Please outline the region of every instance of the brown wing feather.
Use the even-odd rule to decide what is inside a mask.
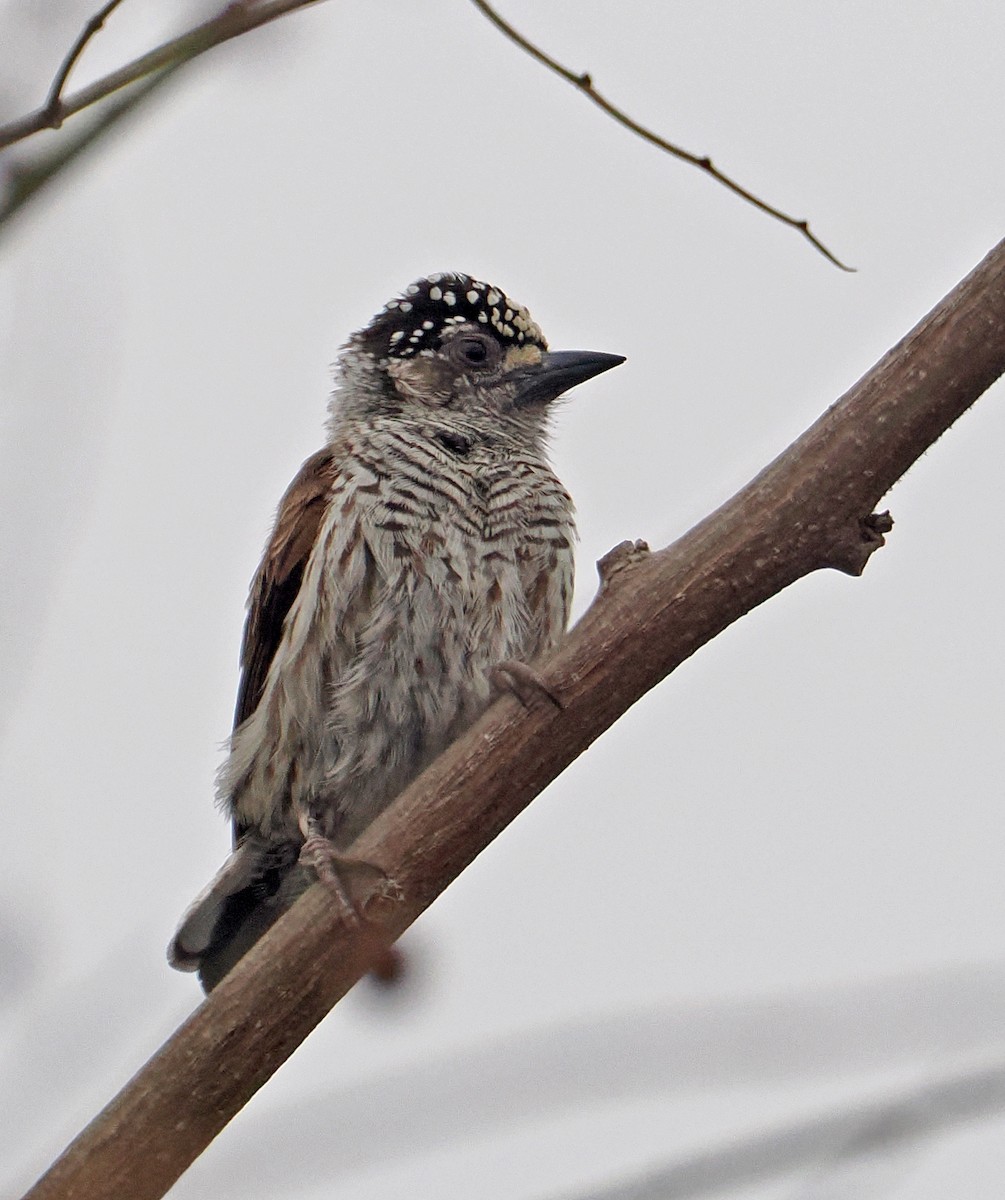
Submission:
[[[298,593],[306,564],[320,529],[333,480],[335,464],[331,447],[326,447],[307,459],[281,500],[271,536],[251,586],[241,651],[241,673],[234,722],[235,729],[253,713],[263,694],[269,669],[281,638],[284,621]]]
[[[281,638],[285,619],[299,591],[307,562],[321,526],[335,471],[333,451],[328,446],[307,459],[280,501],[273,530],[250,590],[240,658],[241,670],[234,721],[235,729],[251,715],[262,698],[269,670]],[[236,819],[233,824],[233,841],[237,846],[246,830]]]

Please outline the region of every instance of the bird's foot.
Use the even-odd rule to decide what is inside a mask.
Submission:
[[[544,700],[561,710],[564,706],[561,700],[535,669],[527,664],[515,659],[507,659],[495,665],[489,673],[490,682],[496,694],[509,692],[515,695],[524,708],[530,708],[535,699]]]
[[[300,863],[314,872],[333,898],[345,923],[350,926],[357,926],[370,916],[369,909],[403,900],[403,890],[384,870],[375,864],[340,854],[330,840],[313,827],[314,822],[310,822],[307,836],[300,852]]]

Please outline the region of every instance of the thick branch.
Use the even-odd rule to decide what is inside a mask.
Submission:
[[[664,152],[702,170],[718,183],[770,217],[800,232],[818,252],[843,271],[855,271],[839,260],[811,231],[807,220],[793,217],[763,200],[718,169],[707,155],[697,155],[673,143],[636,121],[597,90],[589,72],[575,72],[552,57],[528,39],[506,20],[485,0],[472,0],[475,6],[510,40],[538,62],[575,87],[617,123]]]
[[[353,851],[387,869],[406,898],[361,936],[339,924],[326,893],[315,885],[271,931],[72,1145],[30,1194],[32,1200],[78,1197],[141,1200],[159,1198],[363,973],[379,938],[396,938],[543,788],[634,702],[727,625],[804,574],[828,565],[857,575],[881,540],[885,522],[871,519],[873,506],[900,476],[1005,369],[1005,241],[851,391],[739,494],[666,550],[651,555],[629,542],[604,560],[604,582],[596,602],[541,672],[563,708],[542,702],[525,711],[513,696],[499,701],[362,835]]]

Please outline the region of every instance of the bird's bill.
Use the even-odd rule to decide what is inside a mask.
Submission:
[[[517,405],[547,404],[573,387],[624,362],[626,357],[602,352],[580,351],[543,352],[540,362],[520,369],[515,400]]]

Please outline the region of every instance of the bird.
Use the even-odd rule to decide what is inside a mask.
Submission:
[[[234,725],[217,781],[217,801],[232,821],[233,851],[216,876],[188,908],[167,951],[172,967],[197,973],[209,992],[316,877],[329,882],[349,921],[357,914],[350,885],[354,872],[374,872],[370,884],[394,886],[379,870],[346,854],[359,833],[436,757],[488,707],[494,682],[534,677],[532,664],[557,646],[568,625],[573,588],[575,532],[573,502],[548,463],[547,442],[555,401],[571,388],[626,361],[619,355],[585,351],[553,352],[529,312],[497,287],[460,273],[439,273],[411,283],[343,346],[336,364],[324,446],[305,461],[282,498],[248,597]]]

